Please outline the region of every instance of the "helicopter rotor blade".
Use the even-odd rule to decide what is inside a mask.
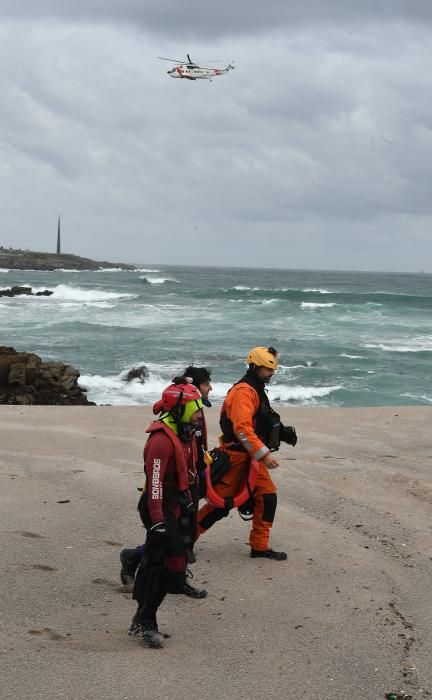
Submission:
[[[163,57],[156,57],[160,60],[164,60],[172,62],[178,64],[184,64],[185,62],[184,60],[180,60]]]

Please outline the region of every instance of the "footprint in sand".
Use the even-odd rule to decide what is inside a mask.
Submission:
[[[123,543],[120,543],[115,541],[107,540],[103,540],[104,543],[111,546],[116,547],[122,547],[123,545]]]
[[[92,583],[98,585],[106,586],[117,592],[124,594],[125,592],[125,586],[121,585],[116,584],[118,583],[101,578],[97,578],[93,580],[92,579]]]
[[[60,634],[54,631],[50,628],[44,628],[42,629],[31,629],[27,630],[30,635],[35,636],[47,636],[50,640],[55,641],[68,641],[67,637]]]
[[[50,572],[55,572],[59,570],[48,565],[40,564],[35,564],[31,566],[33,567],[31,568],[38,570]]]
[[[46,538],[44,536],[34,532],[28,531],[16,530],[18,531],[12,531],[15,533],[20,534],[24,537],[29,538],[34,538],[34,539],[38,538],[42,539]]]

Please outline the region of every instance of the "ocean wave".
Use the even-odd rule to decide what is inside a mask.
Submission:
[[[8,273],[10,270],[9,269],[1,268],[0,269],[0,273]]]
[[[107,376],[97,375],[82,375],[79,381],[88,391],[88,398],[99,404],[108,403],[115,405],[151,405],[160,398],[162,392],[169,384],[175,375],[180,373],[185,368],[177,364],[161,365],[146,363],[149,374],[149,378],[143,383],[138,379],[125,383],[124,378],[129,368],[123,370],[120,374]],[[296,402],[301,403],[313,403],[318,399],[326,396],[342,388],[341,386],[328,386],[322,387],[278,384],[269,387],[269,395],[270,399],[281,404]],[[228,382],[212,382],[213,389],[209,398],[216,406],[221,404],[232,384]]]
[[[345,353],[341,353],[340,355],[341,357],[345,357],[351,359],[367,359],[367,357],[362,355],[354,355]]]
[[[422,400],[428,403],[432,404],[432,396],[428,396],[424,394],[418,395],[410,393],[404,393],[400,394],[401,397],[405,397],[413,399],[417,401]]]
[[[96,308],[104,308],[108,309],[115,308],[116,304],[109,303],[108,301],[81,301],[77,302],[60,302],[59,305],[62,308],[73,308],[80,309],[89,307]]]
[[[301,308],[311,310],[313,310],[321,308],[328,308],[333,307],[337,305],[335,302],[327,303],[321,303],[305,302],[301,302]]]
[[[303,369],[308,368],[315,367],[318,365],[317,361],[311,361],[307,360],[309,361],[304,361],[294,365],[286,365],[279,363],[278,364],[278,371],[281,370],[283,371],[295,369]]]
[[[155,278],[144,276],[143,276],[138,277],[147,283],[152,284],[174,283],[179,283],[179,280],[171,278],[157,277],[153,277]]]
[[[408,353],[427,352],[432,352],[432,337],[427,338],[414,338],[404,343],[400,344],[400,341],[392,341],[385,343],[368,343],[363,345],[364,348],[377,349],[388,352]]]
[[[54,293],[49,297],[40,297],[43,299],[49,299],[85,302],[90,302],[105,301],[126,298],[137,298],[135,294],[111,292],[107,292],[103,290],[95,289],[88,290],[83,288],[60,284],[50,289]],[[33,292],[39,291],[43,291],[44,288],[33,288]]]
[[[180,373],[185,367],[171,365],[164,367],[159,366],[157,371],[150,370],[151,364],[146,364],[149,371],[149,378],[143,383],[138,379],[125,383],[124,378],[127,373],[127,369],[114,376],[90,375],[81,375],[79,383],[88,390],[88,399],[100,404],[108,403],[114,405],[150,405],[159,400],[162,392],[170,383],[175,375]],[[221,403],[231,385],[230,383],[212,382],[213,390],[210,397],[215,403]]]
[[[158,273],[162,271],[158,269],[142,268],[134,268],[136,269],[132,271],[134,272],[138,272],[155,273],[153,274]]]
[[[247,300],[247,303],[258,304],[263,305],[267,305],[271,304],[276,303],[281,300],[274,298],[270,298],[272,299],[254,300]]]
[[[309,292],[324,294],[334,294],[335,292],[330,291],[326,289],[316,288],[305,288],[300,291],[302,291],[306,293],[311,293]],[[287,290],[282,290],[285,291],[289,291]]]
[[[283,403],[296,402],[302,403],[313,402],[318,398],[321,398],[341,389],[344,387],[338,385],[325,387],[305,386],[274,385],[269,387],[268,393],[271,400],[277,402]]]
[[[105,267],[107,268],[102,267],[94,271],[99,272],[133,272],[136,270],[124,270],[123,268],[115,267]]]

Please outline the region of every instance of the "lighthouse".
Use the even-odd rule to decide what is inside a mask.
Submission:
[[[61,255],[61,240],[60,221],[60,214],[58,217],[58,222],[57,241],[57,255]]]

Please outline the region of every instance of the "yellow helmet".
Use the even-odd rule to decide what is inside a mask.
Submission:
[[[276,370],[278,365],[277,360],[279,353],[272,347],[268,348],[262,347],[255,347],[249,351],[247,358],[247,364],[253,364],[259,367],[263,366],[270,369]]]

